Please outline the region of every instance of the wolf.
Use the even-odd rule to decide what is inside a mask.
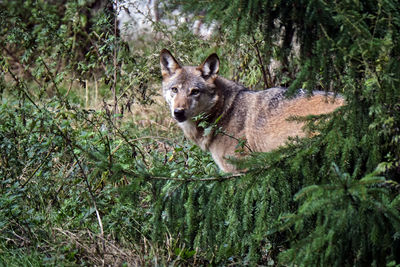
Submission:
[[[239,84],[224,78],[218,75],[220,62],[219,58],[215,53],[208,56],[200,66],[182,66],[167,49],[162,49],[160,56],[163,95],[170,108],[171,113],[186,137],[197,144],[202,149],[210,152],[214,160],[221,170],[225,172],[235,173],[242,171],[228,161],[230,157],[242,157],[251,152],[266,152],[275,149],[284,144],[288,137],[306,136],[302,129],[303,124],[292,120],[288,120],[289,117],[298,116],[317,115],[331,112],[344,104],[343,98],[328,95],[324,92],[318,91],[309,96],[302,91],[295,98],[288,98],[286,89],[277,87],[259,91],[252,91]]]

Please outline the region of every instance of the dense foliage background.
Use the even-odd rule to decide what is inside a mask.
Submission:
[[[400,264],[400,185],[400,4],[395,0],[361,1],[242,1],[152,1],[154,14],[143,14],[141,1],[66,0],[62,1],[0,1],[0,96],[0,264],[9,266],[64,265],[214,265],[379,266],[396,266]],[[293,139],[277,151],[257,154],[240,163],[250,170],[243,176],[222,174],[208,155],[186,140],[170,118],[160,94],[159,50],[167,47],[185,64],[199,64],[210,52],[217,52],[221,59],[221,74],[256,90],[272,86],[288,86],[293,93],[298,89],[334,91],[345,97],[347,104],[332,114],[298,119],[306,120],[308,129],[321,132],[309,139]],[[128,9],[133,13],[142,14],[151,27],[149,32],[142,32],[138,23],[120,25],[120,14]],[[200,24],[211,25],[206,36],[200,36],[198,28]],[[124,34],[125,27],[136,33],[135,38],[128,39]]]

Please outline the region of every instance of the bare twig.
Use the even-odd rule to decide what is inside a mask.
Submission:
[[[100,238],[104,241],[102,242],[103,248],[102,252],[103,260],[103,264],[104,262],[105,245],[104,238],[104,231],[102,222],[101,217],[98,210],[93,192],[89,183],[89,181],[84,169],[81,164],[79,159],[76,155],[74,151],[74,147],[72,146],[72,142],[67,142],[71,149],[71,152],[77,163],[84,177],[85,182],[88,189],[89,194],[96,212],[96,217],[97,217],[100,229]],[[61,130],[62,136],[63,134],[65,139],[70,141],[70,139],[64,135]]]
[[[20,67],[20,68],[24,70],[24,74],[25,73],[31,78],[38,84],[41,89],[43,86],[40,81],[36,79],[36,78],[29,70],[29,69],[24,68],[22,64],[20,62],[18,58],[12,53],[8,50],[6,46],[2,46],[2,47],[6,52]]]
[[[26,87],[24,83],[21,82],[17,76],[13,73],[9,67],[7,69],[10,74],[16,83],[19,88],[27,98],[36,108],[40,110],[40,109],[36,103],[33,100],[30,96],[24,89],[23,87]]]
[[[21,186],[21,188],[24,188],[26,184],[30,181],[41,167],[46,163],[47,163],[47,160],[53,151],[54,148],[51,148],[41,163],[25,181]]]
[[[131,142],[134,142],[142,140],[150,139],[152,140],[159,139],[168,141],[173,142],[172,140],[166,137],[154,136],[147,136],[139,137],[134,139],[128,140],[121,136],[128,144],[128,145],[132,146]],[[122,144],[122,142],[115,147],[111,153],[113,155],[118,151]],[[157,141],[158,143],[165,144],[164,142],[158,141]],[[137,148],[136,145],[135,148]]]
[[[117,82],[117,57],[118,41],[117,37],[118,23],[117,19],[118,17],[118,0],[115,0],[115,6],[116,14],[114,14],[114,42],[113,61],[113,68],[114,66],[113,75],[113,81],[112,90],[114,101],[114,119],[116,119],[116,116],[115,116],[118,112],[118,103],[116,90]]]
[[[75,73],[72,78],[68,89],[64,97],[64,98],[68,98],[67,97],[69,94],[72,88],[74,79],[75,77]]]
[[[95,86],[95,107],[97,106],[98,98],[98,85],[97,78],[95,73],[93,73],[94,80]]]
[[[265,88],[267,88],[271,87],[270,82],[269,82],[267,77],[267,73],[264,66],[257,42],[254,36],[252,36],[252,37],[254,44],[254,45],[257,55],[260,67],[262,71]],[[269,79],[271,82],[271,78],[269,73],[268,72]]]
[[[50,70],[46,63],[45,62],[43,58],[42,60],[41,60],[47,71],[47,73],[49,76],[51,80],[54,85],[54,87],[56,91],[57,96],[61,99],[61,95],[56,82],[53,74]]]
[[[102,249],[103,262],[104,264],[104,255],[106,247],[105,248],[104,235],[104,230],[100,214],[98,210],[95,198],[95,196],[90,185],[88,177],[79,159],[74,151],[75,147],[77,147],[82,150],[84,151],[81,147],[76,144],[73,144],[72,140],[68,137],[68,135],[63,132],[59,125],[56,124],[56,125],[61,136],[66,140],[72,154],[81,171],[84,178],[84,180],[88,190],[90,198],[95,209],[96,215],[100,229],[100,237],[103,241],[103,251]]]
[[[220,133],[221,134],[231,138],[239,142],[237,143],[239,144],[243,141],[244,141],[243,145],[248,149],[250,153],[253,153],[254,152],[247,143],[247,140],[242,140],[239,138],[237,138],[234,136],[225,132],[226,131],[218,130],[217,133],[218,134]]]
[[[168,177],[152,176],[148,176],[146,177],[147,179],[162,180],[181,181],[182,182],[197,182],[201,181],[204,182],[219,181],[223,181],[228,180],[235,179],[244,175],[244,173],[236,173],[238,174],[233,174],[225,176],[221,176],[200,178],[194,178],[190,177],[186,178],[174,178]]]
[[[141,154],[143,161],[143,163],[147,166],[149,165],[146,162],[145,157],[139,147],[138,147],[128,139],[128,137],[123,133],[122,133],[118,127],[116,127],[112,119],[112,118],[108,120],[113,128],[114,129],[115,129],[117,134],[119,134],[119,136],[123,138],[126,143],[131,147],[133,151],[137,152],[137,151]]]

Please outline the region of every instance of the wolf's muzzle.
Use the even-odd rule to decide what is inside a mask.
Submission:
[[[186,120],[185,111],[184,109],[174,109],[174,115],[175,119],[179,122],[182,122]]]

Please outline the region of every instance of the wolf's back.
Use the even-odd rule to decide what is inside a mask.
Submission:
[[[302,131],[303,123],[291,120],[287,120],[291,117],[298,116],[317,115],[331,112],[343,104],[344,100],[339,97],[335,98],[333,95],[318,91],[313,96],[307,96],[305,92],[301,91],[292,98],[286,98],[287,90],[284,88],[272,88],[258,92],[246,90],[241,90],[233,94],[226,107],[225,114],[221,121],[221,127],[225,130],[228,135],[246,139],[249,147],[253,152],[257,151],[260,152],[269,151],[278,147],[283,144],[291,136],[303,136],[306,134]]]

